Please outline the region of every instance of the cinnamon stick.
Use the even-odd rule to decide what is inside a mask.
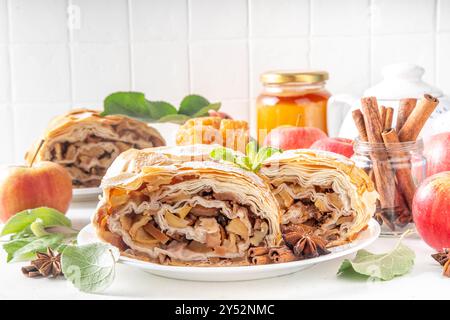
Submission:
[[[373,164],[373,168],[376,184],[378,187],[378,192],[380,196],[380,203],[382,208],[394,208],[395,184],[394,174],[387,160],[388,156],[383,152],[372,152],[371,156]],[[363,115],[369,143],[374,144],[383,144],[384,142],[381,134],[383,130],[378,109],[377,102],[375,97],[366,97],[361,99]]]
[[[394,109],[391,107],[387,107],[385,112],[385,116],[384,127],[385,130],[390,129],[392,126],[393,121],[393,117]]]
[[[253,247],[249,249],[248,254],[251,257],[259,256],[268,254],[269,250],[269,248],[265,247]]]
[[[380,121],[381,123],[383,127],[384,127],[386,116],[386,108],[385,106],[381,106],[379,107]]]
[[[366,131],[363,114],[362,113],[360,109],[358,109],[353,111],[352,112],[352,116],[356,127],[358,131],[360,140],[366,142],[368,141],[367,133]]]
[[[271,259],[266,255],[261,255],[259,256],[255,256],[251,258],[251,263],[254,265],[262,265],[271,263]]]
[[[397,166],[395,173],[400,191],[401,191],[406,201],[409,210],[411,210],[413,197],[416,189],[412,176],[411,171],[409,164],[402,166]],[[392,151],[392,148],[395,148],[395,145],[400,143],[399,138],[395,129],[391,129],[383,131],[382,136],[391,158],[408,159],[409,157],[407,153],[403,151],[399,150]]]
[[[404,98],[406,99],[401,99],[399,103],[398,113],[397,117],[396,128],[397,133],[399,132],[405,123],[407,119],[416,105],[417,101],[417,99],[413,98]]]
[[[425,123],[435,109],[439,102],[438,99],[426,93],[423,98],[420,100],[407,119],[405,123],[398,133],[398,137],[400,142],[412,141],[416,140]]]

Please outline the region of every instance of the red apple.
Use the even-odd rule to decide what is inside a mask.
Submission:
[[[313,127],[280,126],[270,131],[270,132],[266,137],[263,144],[265,146],[270,146],[284,150],[297,149],[308,148],[316,141],[323,138],[326,138],[327,136],[323,131],[317,128]]]
[[[416,192],[413,200],[412,209],[414,221],[418,232],[426,243],[435,249],[439,251],[445,248],[450,248],[450,171],[439,173],[427,178],[420,186]]]
[[[427,160],[427,177],[439,172],[446,171],[450,171],[450,132],[443,132],[429,137],[425,140],[424,147],[424,155]]]
[[[53,208],[65,214],[72,198],[72,180],[68,172],[61,166],[55,163],[49,162],[40,162],[30,167],[22,166],[10,167],[2,173],[3,177],[0,182],[0,221],[5,222],[12,216],[17,213],[24,210],[43,206]]]
[[[344,138],[333,137],[328,137],[319,140],[313,143],[310,148],[312,149],[329,151],[340,154],[349,158],[354,154],[353,145],[353,140]]]

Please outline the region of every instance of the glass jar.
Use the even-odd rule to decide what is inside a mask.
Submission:
[[[273,129],[279,126],[285,125],[300,126],[309,126],[318,128],[327,133],[327,104],[330,94],[325,88],[326,81],[328,78],[328,73],[324,71],[310,71],[306,72],[286,71],[275,71],[265,73],[260,77],[263,84],[263,91],[258,97],[256,102],[258,141],[262,142],[267,134]]]
[[[411,210],[412,200],[412,196],[417,186],[425,179],[426,169],[426,159],[423,154],[423,142],[421,139],[412,142],[390,143],[386,145],[383,143],[372,143],[366,142],[356,139],[354,143],[354,154],[352,158],[357,166],[363,169],[371,177],[380,196],[380,198],[377,203],[377,209],[374,217],[381,224],[381,235],[396,236],[403,234],[408,229],[413,228],[413,222]]]

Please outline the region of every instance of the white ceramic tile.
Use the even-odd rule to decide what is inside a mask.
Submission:
[[[74,74],[73,78],[74,96],[74,101],[101,101],[109,94],[115,91],[126,90],[130,89],[129,51],[128,45],[116,44],[74,44],[73,47]]]
[[[0,43],[6,43],[9,41],[8,32],[8,21],[7,0],[0,0]]]
[[[312,39],[311,58],[311,65],[312,69],[322,69],[329,72],[329,80],[326,87],[333,93],[342,93],[361,94],[365,88],[369,85],[369,37],[323,37]]]
[[[191,38],[195,40],[202,39],[222,39],[241,38],[246,37],[248,32],[247,27],[247,0],[229,0],[225,1],[221,0],[190,0],[190,24]]]
[[[308,34],[309,30],[309,23],[310,19],[309,14],[309,0],[250,0],[250,7],[249,5],[251,19],[250,20],[251,36],[259,37],[278,36],[304,36]]]
[[[42,104],[33,103],[29,104],[13,104],[14,116],[14,161],[20,163],[24,162],[24,156],[33,143],[42,137],[49,122],[54,117],[63,114],[69,110],[69,104],[49,103]]]
[[[404,62],[415,63],[425,68],[424,80],[434,84],[434,77],[435,73],[434,66],[434,40],[432,35],[423,35],[417,34],[414,35],[375,36],[373,39],[372,56],[372,82],[373,84],[381,80],[381,73],[382,67],[393,63]]]
[[[14,102],[40,101],[45,102],[69,101],[70,97],[69,53],[67,45],[41,44],[33,44],[31,45],[12,45],[11,67],[12,77],[12,97]]]
[[[436,76],[437,74],[437,86],[442,90],[448,95],[450,92],[450,58],[449,60],[450,54],[450,34],[442,34],[438,36],[437,65]]]
[[[446,31],[446,32],[450,31],[450,0],[438,0],[438,31],[442,32]]]
[[[128,9],[127,0],[72,0],[73,6],[79,7],[80,19],[79,25],[77,25],[72,29],[74,41],[81,42],[99,42],[103,43],[108,42],[127,42],[129,38],[128,19]]]
[[[189,93],[188,58],[186,43],[148,43],[136,44],[133,51],[134,77],[134,90],[145,92],[149,99],[159,99],[176,103]]]
[[[187,37],[188,22],[187,21],[187,0],[131,0],[131,13],[133,41],[169,40],[185,40]]]
[[[15,42],[34,42],[66,42],[68,37],[67,22],[67,2],[59,0],[37,0],[33,1],[25,0],[15,0],[7,2],[10,8],[11,41]]]
[[[0,104],[0,112],[2,116],[0,118],[0,147],[2,151],[0,153],[0,164],[8,164],[12,163],[14,159],[13,154],[13,146],[14,142],[13,135],[13,115],[12,110],[9,105],[4,104]]]
[[[251,72],[250,76],[251,88],[251,97],[255,97],[258,95],[262,88],[260,81],[260,75],[265,72],[272,70],[287,69],[307,69],[309,65],[308,61],[309,43],[308,39],[259,39],[252,41],[251,47]]]
[[[91,101],[80,101],[74,100],[70,105],[70,109],[87,109],[102,110],[103,108],[103,100]]]
[[[394,0],[373,0],[372,4],[373,26],[373,33],[376,34],[413,33],[420,32],[432,32],[434,29],[435,17],[434,19],[435,1],[431,0]]]
[[[227,113],[235,119],[249,121],[250,108],[250,104],[249,100],[224,100],[226,101],[222,101],[222,103],[220,111]]]
[[[323,0],[315,0],[311,1],[311,11],[312,14],[311,19],[311,31],[313,35],[366,35],[369,33],[370,19],[369,0],[341,0],[337,1]]]
[[[0,102],[4,102],[10,99],[10,68],[9,61],[8,46],[6,45],[1,45],[0,43]]]
[[[225,41],[221,42],[195,43],[191,47],[191,74],[192,88],[195,93],[199,93],[211,100],[238,99],[248,99],[248,50],[246,41]]]

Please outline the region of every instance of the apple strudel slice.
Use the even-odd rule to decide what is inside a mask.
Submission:
[[[162,264],[203,266],[248,265],[248,251],[254,247],[273,247],[281,241],[278,204],[266,183],[257,175],[234,166],[215,162],[208,160],[208,155],[214,146],[195,145],[188,146],[152,148],[138,151],[133,149],[123,153],[115,160],[102,181],[103,195],[92,221],[100,238],[120,248],[123,255]]]
[[[376,201],[378,195],[371,180],[364,171],[359,168],[349,159],[330,152],[301,149],[299,150],[290,150],[273,156],[265,161],[261,167],[260,174],[269,183],[273,193],[277,199],[282,213],[281,223],[283,230],[292,225],[300,225],[305,228],[312,231],[314,235],[323,239],[328,247],[340,245],[356,238],[360,231],[364,230],[376,209]]]
[[[96,187],[100,185],[101,180],[107,169],[116,157],[122,152],[131,148],[136,148],[140,149],[165,145],[165,141],[158,131],[141,121],[118,115],[101,116],[98,111],[79,109],[55,118],[50,123],[43,138],[38,141],[27,153],[25,157],[29,164],[36,154],[36,160],[43,160],[55,162],[65,167],[71,176],[74,188],[87,187]]]

